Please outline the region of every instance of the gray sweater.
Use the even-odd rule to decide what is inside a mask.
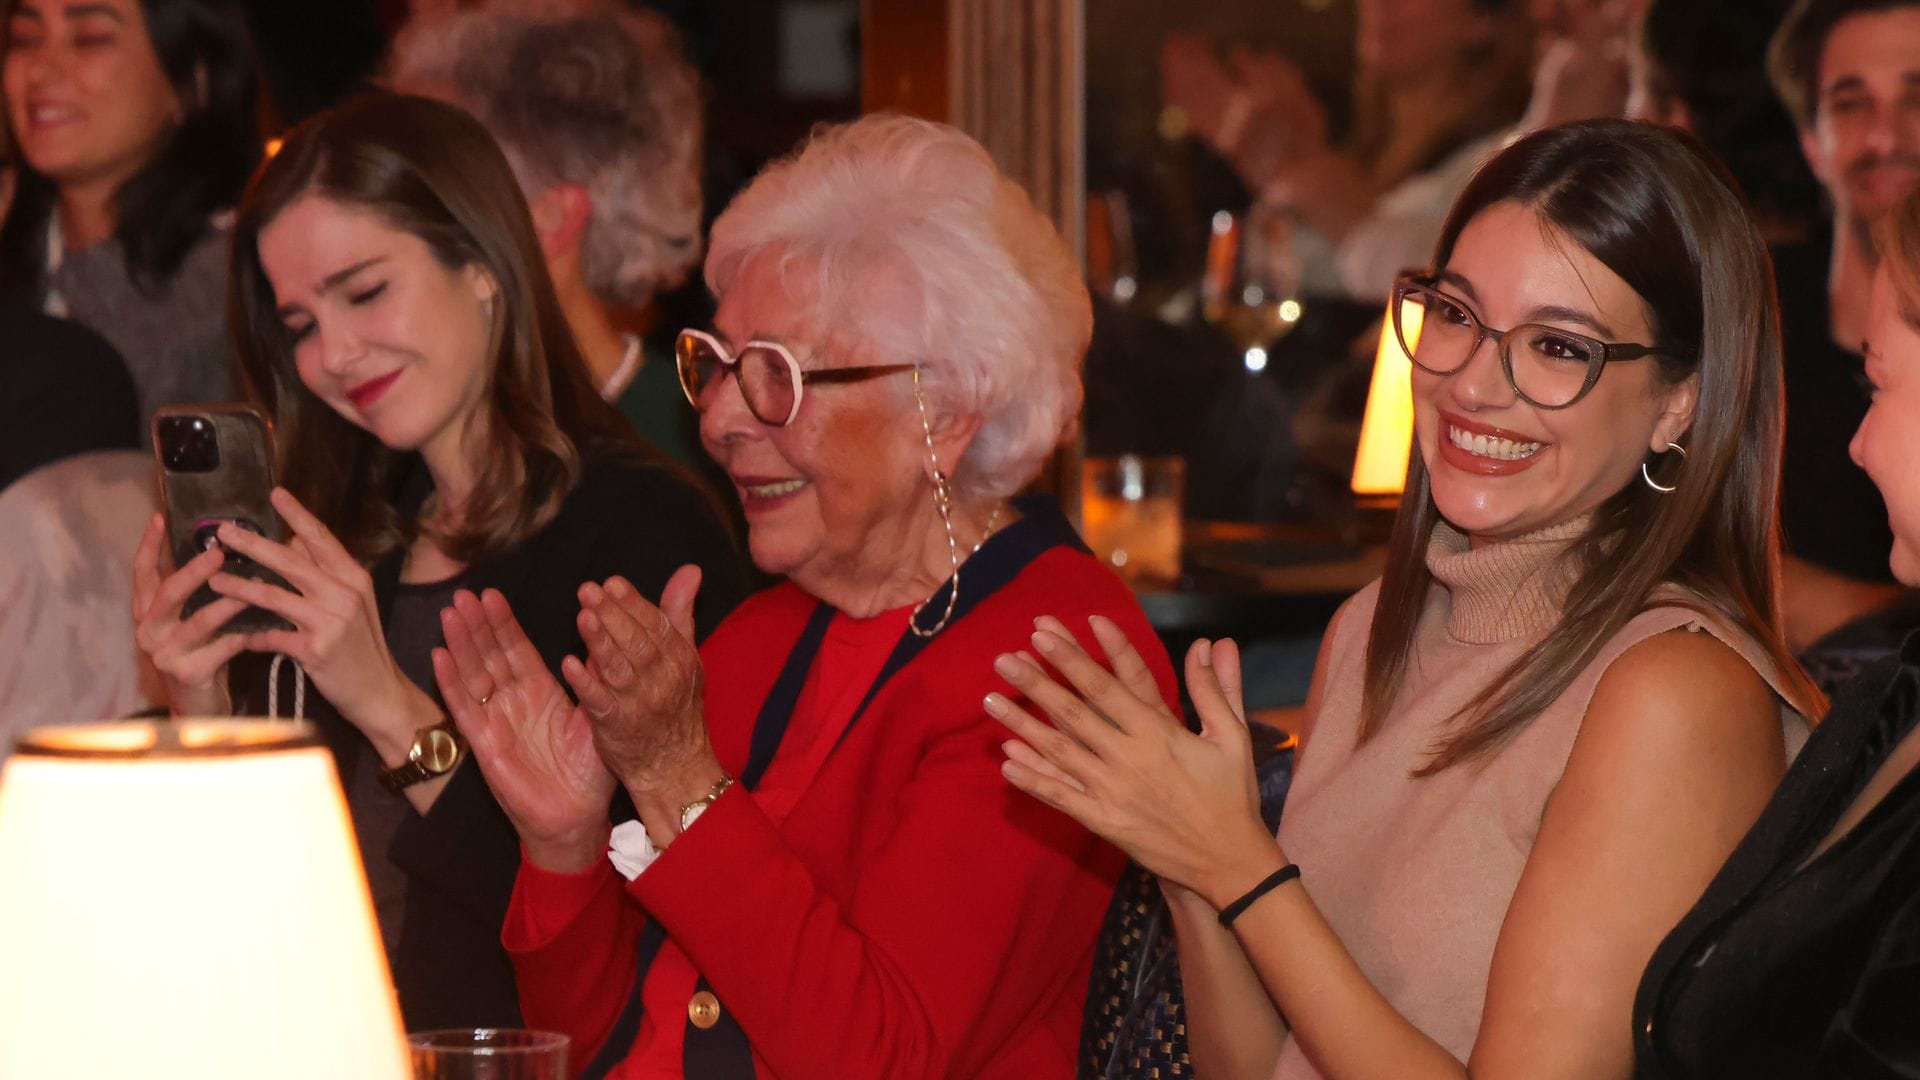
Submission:
[[[228,233],[214,228],[191,249],[174,277],[152,296],[138,288],[130,278],[123,249],[115,238],[77,252],[67,252],[50,279],[52,290],[64,301],[67,317],[99,333],[120,353],[136,386],[140,408],[140,435],[143,446],[150,446],[150,420],[161,404],[225,401],[236,397],[225,324]]]

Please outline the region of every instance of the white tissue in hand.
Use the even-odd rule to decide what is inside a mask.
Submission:
[[[643,824],[637,820],[629,820],[613,827],[610,838],[608,857],[618,872],[629,881],[638,877],[660,854],[653,844]]]

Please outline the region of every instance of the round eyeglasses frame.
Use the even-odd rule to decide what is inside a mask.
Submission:
[[[733,372],[749,411],[762,423],[777,427],[789,426],[797,417],[804,397],[804,388],[810,384],[852,383],[919,369],[919,364],[906,363],[803,370],[790,349],[778,342],[755,340],[747,341],[737,353],[729,351],[713,334],[689,328],[678,334],[675,347],[676,371],[683,393],[697,412],[701,410],[699,378],[694,369],[697,364],[696,350],[703,345],[727,369]],[[740,355],[757,348],[766,350],[779,357],[792,389],[792,404],[783,415],[768,416],[763,413],[764,403],[757,403],[736,374]]]
[[[1402,274],[1393,284],[1391,309],[1393,334],[1412,364],[1434,375],[1450,375],[1464,368],[1486,340],[1494,340],[1507,383],[1519,398],[1538,408],[1550,410],[1566,409],[1582,400],[1596,384],[1606,364],[1658,355],[1684,358],[1694,356],[1694,350],[1679,346],[1607,342],[1559,327],[1540,324],[1521,324],[1503,331],[1488,327],[1476,316],[1466,302],[1436,287],[1426,275]],[[1511,353],[1507,340],[1510,335],[1532,329],[1570,340],[1587,350],[1587,370],[1580,389],[1568,400],[1555,405],[1537,400],[1522,390],[1514,376]],[[1430,298],[1455,308],[1470,321],[1475,331],[1475,338],[1456,366],[1443,369],[1421,361],[1402,325],[1401,311],[1409,298],[1431,311]]]

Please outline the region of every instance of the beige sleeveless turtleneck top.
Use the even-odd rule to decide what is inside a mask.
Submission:
[[[1407,670],[1393,709],[1367,745],[1356,747],[1364,679],[1365,645],[1380,587],[1377,580],[1349,601],[1334,620],[1319,706],[1286,803],[1278,835],[1285,852],[1303,869],[1303,885],[1373,984],[1404,1017],[1464,1062],[1476,1039],[1495,942],[1540,826],[1543,809],[1562,772],[1594,689],[1607,667],[1629,648],[1652,635],[1683,627],[1707,631],[1739,653],[1779,692],[1782,684],[1766,654],[1744,634],[1694,610],[1669,604],[1653,607],[1630,621],[1562,695],[1493,756],[1412,780],[1457,713],[1506,666],[1555,627],[1575,573],[1562,556],[1587,525],[1581,520],[1470,551],[1464,536],[1441,523],[1429,546],[1428,563],[1436,582],[1421,614]],[[1306,1080],[1320,1075],[1290,1039],[1277,1062],[1275,1080]],[[1806,724],[1782,699],[1781,718],[1790,757],[1806,739]]]

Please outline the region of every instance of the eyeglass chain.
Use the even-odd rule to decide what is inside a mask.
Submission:
[[[941,517],[947,541],[951,570],[950,589],[945,609],[937,622],[930,628],[922,628],[919,623],[920,612],[932,601],[932,595],[915,605],[910,615],[909,628],[916,636],[926,639],[934,636],[948,624],[956,609],[960,580],[961,559],[952,520],[953,497],[951,483],[941,468],[931,433],[931,425],[920,389],[920,371],[916,367],[913,372],[914,391],[926,446],[931,463],[936,505]],[[978,552],[994,531],[1004,503],[995,505],[979,539],[969,551],[969,557]]]

